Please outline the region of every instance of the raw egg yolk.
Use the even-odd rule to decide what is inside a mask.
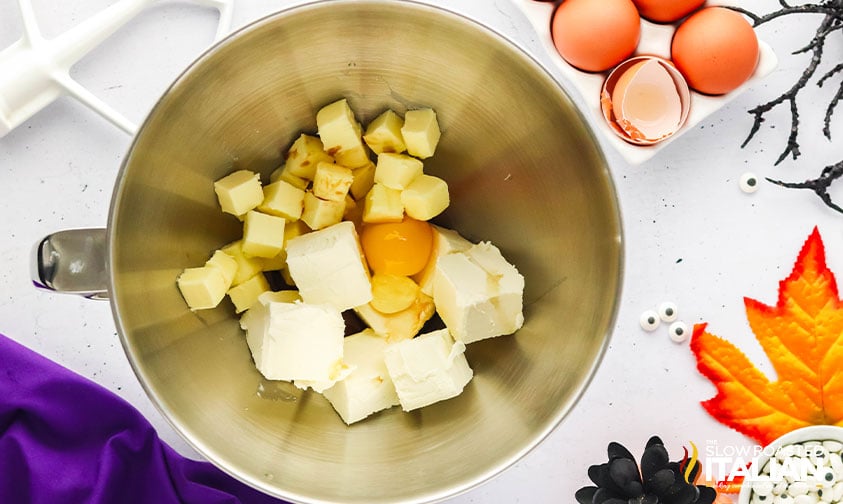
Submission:
[[[402,222],[365,224],[361,231],[361,243],[368,265],[374,274],[386,274],[410,276],[420,272],[426,265],[430,257],[433,245],[433,231],[431,225],[427,222],[405,217]]]

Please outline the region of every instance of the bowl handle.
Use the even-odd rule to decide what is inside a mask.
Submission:
[[[36,244],[33,249],[31,268],[32,281],[36,287],[59,292],[79,295],[94,299],[108,299],[107,247],[106,228],[92,228],[59,231],[45,237]]]

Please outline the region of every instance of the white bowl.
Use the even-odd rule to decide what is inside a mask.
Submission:
[[[778,438],[765,447],[764,447],[760,456],[752,462],[755,467],[763,467],[776,452],[783,447],[790,445],[798,444],[810,441],[822,441],[831,440],[843,443],[843,427],[839,427],[830,425],[815,425],[797,429],[786,434]],[[752,485],[747,481],[742,485],[738,498],[738,504],[749,504],[752,496]]]

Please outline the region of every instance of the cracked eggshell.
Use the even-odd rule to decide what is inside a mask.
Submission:
[[[625,61],[613,70],[604,82],[601,92],[601,107],[603,115],[612,131],[627,142],[638,145],[649,145],[657,143],[673,135],[684,125],[690,110],[690,91],[682,74],[667,60],[653,56],[639,56]]]

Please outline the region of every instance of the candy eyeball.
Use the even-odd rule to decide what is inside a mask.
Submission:
[[[665,322],[672,322],[676,320],[678,315],[677,308],[674,302],[667,301],[660,304],[658,308],[658,313],[661,320]]]
[[[683,342],[687,339],[689,335],[687,326],[684,322],[680,321],[676,321],[671,324],[668,329],[668,334],[671,340],[677,343]]]
[[[746,193],[753,193],[757,191],[759,186],[759,181],[756,175],[752,173],[745,173],[740,177],[739,183],[741,190]]]
[[[645,310],[641,315],[639,321],[642,328],[646,331],[651,332],[658,328],[661,320],[659,315],[656,311],[652,310]]]

